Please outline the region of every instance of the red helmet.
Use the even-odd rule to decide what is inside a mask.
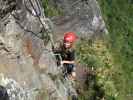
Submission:
[[[74,42],[77,38],[76,34],[73,32],[68,32],[66,33],[65,33],[64,37],[64,41],[70,42]]]

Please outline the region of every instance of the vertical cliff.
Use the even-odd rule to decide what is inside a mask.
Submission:
[[[40,0],[1,0],[0,3],[0,85],[1,85],[7,88],[7,91],[11,100],[41,100],[45,99],[50,100],[67,100],[70,93],[72,95],[77,95],[75,90],[69,81],[62,81],[59,76],[60,72],[58,66],[57,68],[56,61],[54,55],[51,51],[51,45],[50,40],[51,32],[53,31],[55,36],[59,39],[62,38],[63,33],[67,31],[74,31],[81,34],[79,36],[84,37],[82,38],[91,36],[95,33],[105,32],[106,30],[104,23],[100,14],[100,10],[95,0],[78,0],[80,1],[74,0],[50,0],[51,5],[56,6],[62,9],[63,15],[61,16],[55,16],[51,18],[51,20],[45,17],[44,10],[42,4]],[[50,20],[53,24],[53,29],[48,25],[51,25]]]

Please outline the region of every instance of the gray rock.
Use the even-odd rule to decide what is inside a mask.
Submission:
[[[39,0],[1,0],[0,3],[0,72],[2,76],[0,79],[0,85],[5,86],[8,90],[9,95],[11,100],[43,100],[43,96],[38,99],[41,91],[47,91],[47,100],[67,100],[69,93],[72,94],[77,95],[75,90],[71,84],[67,81],[62,81],[59,76],[61,73],[56,64],[54,55],[51,51],[51,43],[47,40],[47,32],[54,32],[57,38],[58,36],[60,39],[64,32],[69,31],[79,32],[81,37],[89,37],[95,33],[99,33],[106,30],[104,23],[101,16],[100,10],[95,0],[78,0],[80,1],[74,0],[50,0],[52,4],[60,7],[64,11],[64,16],[52,17],[52,21],[55,25],[51,26],[51,20],[45,17],[44,10]],[[46,37],[44,36],[42,35],[46,35]],[[44,38],[44,40],[41,39]],[[3,77],[4,74],[4,79]]]
[[[58,92],[58,90],[57,86],[49,74],[56,76],[58,73],[57,67],[55,61],[54,55],[49,52],[44,52],[45,46],[44,48],[44,41],[47,42],[45,45],[48,45],[48,41],[42,40],[42,32],[50,32],[49,26],[49,22],[47,18],[45,18],[43,11],[44,11],[41,5],[38,0],[37,1],[33,0],[2,0],[0,2],[0,73],[6,78],[1,78],[0,80],[0,84],[5,86],[8,90],[9,96],[10,96],[10,100],[39,100],[37,97],[39,97],[40,93],[40,91],[45,91],[45,89],[48,93],[52,90],[56,89],[55,93],[53,95],[47,94],[47,96],[52,97],[47,99],[48,100],[55,100],[55,98],[61,98],[56,100],[63,100],[64,97]],[[46,69],[42,66],[45,64],[49,68],[45,71],[42,71]],[[29,2],[31,1],[33,4],[34,8],[33,8],[31,3]],[[50,85],[50,88],[46,87]],[[46,77],[41,77],[42,75]],[[44,98],[40,98],[40,100],[41,100]],[[38,17],[39,15],[40,19]],[[40,21],[41,19],[42,23]],[[50,45],[49,48],[51,48]]]
[[[93,35],[95,34],[106,33],[107,31],[101,14],[99,5],[98,5],[96,0],[55,0],[50,0],[51,4],[55,6],[56,6],[62,10],[63,14],[64,15],[58,16],[51,18],[54,23],[54,32],[56,32],[55,36],[60,39],[61,36],[58,35],[63,35],[64,32],[72,31],[76,32],[79,36],[79,37],[88,38]]]

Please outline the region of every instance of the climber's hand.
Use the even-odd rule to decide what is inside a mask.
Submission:
[[[61,64],[74,64],[74,61],[70,61],[65,60],[61,61]]]
[[[60,64],[63,65],[64,63],[64,61],[61,61]]]

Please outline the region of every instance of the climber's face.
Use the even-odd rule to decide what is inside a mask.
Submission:
[[[65,41],[64,43],[64,47],[67,48],[71,48],[72,47],[72,43],[70,42]]]

